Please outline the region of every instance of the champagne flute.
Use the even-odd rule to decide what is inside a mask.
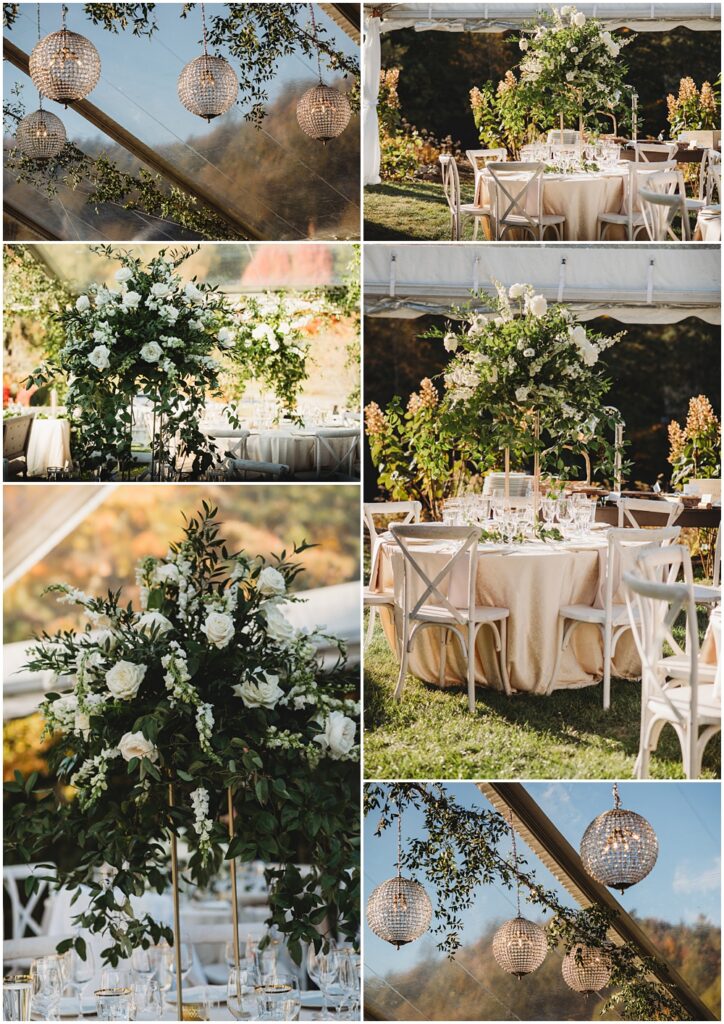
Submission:
[[[327,952],[322,949],[317,954],[312,944],[308,947],[307,964],[310,975],[317,983],[322,993],[323,999],[322,1019],[329,1019],[328,1002],[328,994],[329,988],[334,981],[338,971],[338,956],[335,948],[331,944]],[[309,968],[311,963],[313,966],[313,970]]]
[[[229,1011],[236,1020],[242,1020],[251,1019],[252,1015],[251,1003],[253,999],[253,989],[250,984],[247,970],[231,967],[227,984],[227,1007]]]
[[[68,984],[78,1002],[78,1014],[82,1015],[82,992],[95,975],[95,965],[93,951],[87,943],[85,959],[82,959],[74,947],[68,951],[69,963]]]

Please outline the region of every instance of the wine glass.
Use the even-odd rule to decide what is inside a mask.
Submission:
[[[348,1019],[354,1019],[358,1004],[360,988],[359,958],[355,951],[349,948],[340,950],[339,963],[339,983],[342,990],[345,1002],[349,1004]]]
[[[326,953],[322,947],[318,954],[310,943],[307,954],[307,968],[310,976],[318,985],[322,993],[323,999],[322,1019],[329,1019],[328,1002],[328,994],[329,988],[336,978],[338,970],[338,957],[336,949],[331,945]]]
[[[237,1020],[251,1019],[255,1010],[254,988],[250,983],[248,972],[244,969],[231,967],[227,984],[227,1007],[232,1016]]]
[[[95,964],[92,949],[86,944],[86,956],[83,960],[73,946],[68,951],[68,974],[67,983],[78,1002],[78,1013],[82,1015],[82,992],[95,975]]]
[[[156,968],[151,951],[139,947],[132,951],[130,963],[132,968],[134,978],[138,983],[138,989],[144,1004],[148,1003],[150,983],[154,976]]]
[[[58,956],[44,956],[33,960],[31,966],[31,975],[33,983],[33,1008],[42,1020],[59,1020],[59,1009],[63,986],[61,969]]]

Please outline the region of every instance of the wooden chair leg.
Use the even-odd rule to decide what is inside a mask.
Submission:
[[[512,689],[507,667],[507,619],[503,618],[499,624],[500,640],[499,663],[501,677],[503,684],[504,691],[507,696],[512,696]]]
[[[447,645],[449,640],[450,632],[447,628],[443,630],[441,647],[439,675],[438,680],[441,687],[444,686],[446,670],[447,650]]]
[[[467,657],[467,679],[468,707],[470,712],[474,713],[476,704],[475,685],[476,631],[474,623],[470,622],[468,626]]]
[[[368,627],[366,633],[364,645],[365,650],[368,647],[372,640],[374,633],[375,620],[376,610],[376,606],[370,606],[369,611]]]
[[[612,641],[611,630],[604,627],[603,632],[604,649],[603,654],[604,661],[603,684],[603,709],[608,710],[610,706],[611,670],[612,646]]]
[[[409,656],[409,624],[404,620],[402,636],[400,647],[400,668],[398,676],[398,680],[394,695],[395,700],[400,701],[403,694]]]

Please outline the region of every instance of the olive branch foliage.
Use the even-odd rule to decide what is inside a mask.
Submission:
[[[543,886],[519,854],[516,865],[499,851],[499,845],[511,835],[511,826],[498,811],[463,807],[441,783],[366,783],[364,789],[364,813],[379,815],[375,835],[380,835],[395,824],[406,808],[414,808],[424,816],[422,835],[403,840],[400,869],[414,875],[422,875],[435,891],[429,892],[434,910],[432,931],[439,937],[438,948],[452,959],[462,944],[463,914],[477,901],[481,887],[497,883],[511,891],[519,884],[529,903],[550,916],[545,929],[550,950],[562,945],[567,952],[580,943],[605,950],[612,962],[610,993],[602,1012],[615,1009],[626,1020],[690,1019],[678,1000],[650,974],[656,962],[644,956],[630,944],[615,945],[607,936],[616,919],[614,913],[597,904],[577,910],[562,904],[556,892]]]

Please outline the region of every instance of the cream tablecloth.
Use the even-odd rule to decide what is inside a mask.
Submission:
[[[292,474],[312,471],[315,467],[315,438],[317,427],[293,427],[289,426],[257,431],[252,431],[247,440],[247,458],[253,461],[274,463],[288,465]],[[210,437],[216,440],[218,451],[223,452],[230,451],[238,457],[238,442],[245,432],[226,428],[225,429],[209,427],[203,430]],[[324,438],[337,458],[341,458],[349,449],[352,439],[331,437]],[[323,448],[323,468],[331,463],[331,457]],[[323,427],[318,429],[352,429],[352,428]]]
[[[70,443],[70,422],[66,419],[40,419],[36,417],[32,424],[28,443],[27,456],[27,473],[30,477],[45,476],[49,467],[65,467],[71,458]]]
[[[479,548],[476,594],[478,604],[509,608],[507,662],[512,689],[544,695],[558,688],[578,688],[599,682],[603,672],[603,652],[600,630],[592,624],[579,624],[555,672],[561,637],[560,606],[597,603],[607,549],[605,540],[594,540],[577,545],[525,544],[506,554],[488,547]],[[409,672],[427,682],[439,685],[441,639],[439,630],[432,628],[418,632],[410,655]],[[399,604],[402,592],[403,557],[392,537],[382,538],[372,570],[371,585],[374,589],[393,589]],[[476,684],[502,690],[490,631],[484,627],[477,633]],[[613,676],[639,679],[640,665],[630,632],[620,639],[613,663]],[[448,642],[444,687],[459,686],[466,676],[466,668],[457,639]],[[435,543],[425,546],[424,554],[418,545],[414,554],[431,579],[442,566],[446,557]],[[392,649],[396,650],[396,631],[400,631],[399,615],[384,607],[379,609],[385,634]]]
[[[566,221],[563,227],[563,239],[573,241],[595,241],[597,234],[597,221],[599,214],[606,212],[621,213],[624,199],[624,183],[628,174],[627,166],[623,165],[608,171],[568,174],[548,173],[543,175],[543,213],[565,216]],[[488,186],[491,181],[491,175],[483,171],[479,178],[475,205],[489,205],[489,195]],[[529,212],[534,212],[533,197],[531,189]],[[614,229],[609,228],[609,237],[614,238]],[[507,233],[506,239],[513,237],[512,233]]]
[[[717,242],[721,241],[721,213],[710,213],[701,211],[698,215],[694,236],[694,240],[709,242]]]

